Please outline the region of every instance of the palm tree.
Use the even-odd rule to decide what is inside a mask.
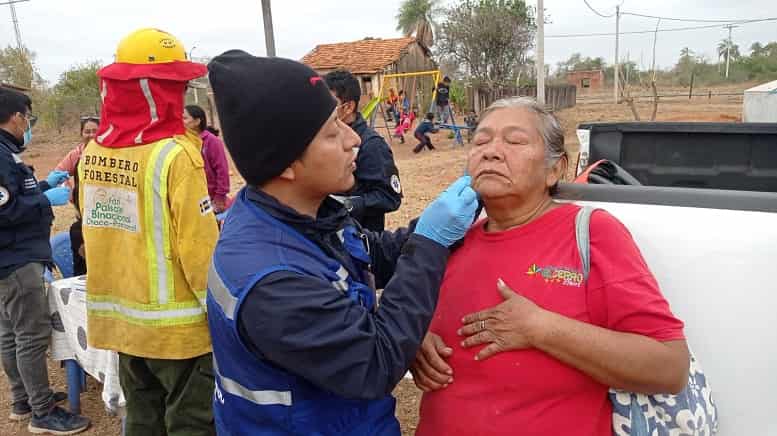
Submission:
[[[433,30],[432,28],[434,23],[433,16],[437,4],[439,0],[405,0],[401,3],[399,11],[396,17],[397,21],[397,30],[401,31],[407,36],[412,36],[415,32],[415,36],[425,47],[430,47],[434,44]]]
[[[728,46],[728,40],[726,39],[722,39],[717,46],[717,51],[718,57],[719,63],[723,57],[724,58],[725,58]]]
[[[717,46],[718,57],[719,61],[722,57],[724,63],[726,61],[726,57],[729,52],[728,50],[730,41],[727,39],[723,39]],[[732,60],[740,57],[740,54],[738,45],[731,43],[730,50],[730,57]]]

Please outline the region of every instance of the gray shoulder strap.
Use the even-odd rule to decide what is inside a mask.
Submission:
[[[587,280],[590,270],[590,231],[589,227],[591,215],[595,209],[588,206],[584,206],[577,213],[575,221],[575,233],[578,250],[583,270],[583,276],[584,280]]]

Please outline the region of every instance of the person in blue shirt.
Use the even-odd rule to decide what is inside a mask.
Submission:
[[[11,411],[9,419],[13,421],[31,420],[27,429],[33,433],[73,434],[86,430],[90,423],[89,419],[69,412],[56,405],[66,399],[65,393],[52,391],[49,384],[46,354],[51,335],[51,323],[43,276],[45,267],[53,261],[49,238],[53,217],[52,206],[67,205],[70,195],[70,188],[57,186],[67,181],[68,173],[63,171],[52,171],[44,181],[37,180],[31,167],[25,164],[20,156],[32,139],[32,129],[37,119],[32,113],[32,103],[29,97],[17,91],[0,87],[0,357],[11,391]]]
[[[417,154],[425,147],[430,150],[435,150],[430,137],[429,138],[428,133],[435,133],[439,130],[434,125],[435,114],[431,112],[426,114],[425,119],[419,124],[414,133],[414,136],[419,140],[419,144],[414,147],[413,152]]]
[[[478,203],[469,175],[459,179],[426,208],[419,218],[397,232],[364,230],[330,194],[347,191],[354,185],[355,149],[361,141],[357,133],[337,116],[337,102],[318,73],[298,62],[280,58],[258,58],[236,49],[215,57],[207,67],[226,144],[237,168],[247,183],[230,210],[214,254],[208,280],[207,308],[213,345],[215,380],[214,415],[218,435],[243,435],[400,436],[392,392],[413,361],[431,320],[451,245],[461,239],[474,220]],[[379,305],[374,290],[383,289]]]

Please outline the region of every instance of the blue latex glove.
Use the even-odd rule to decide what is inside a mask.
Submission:
[[[448,248],[454,243],[462,238],[473,223],[478,205],[477,195],[471,187],[471,176],[465,175],[458,179],[427,207],[421,215],[416,225],[415,232]]]
[[[66,171],[62,171],[56,170],[49,173],[46,179],[46,181],[49,185],[52,188],[56,187],[61,184],[65,182],[69,177],[69,173]]]
[[[70,189],[66,187],[56,187],[48,190],[43,193],[47,198],[52,206],[59,206],[67,204],[69,200],[70,196]]]

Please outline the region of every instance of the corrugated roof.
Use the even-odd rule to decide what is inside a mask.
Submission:
[[[355,74],[375,73],[381,71],[386,67],[400,58],[403,50],[417,40],[412,37],[390,39],[365,39],[357,41],[331,44],[323,44],[316,46],[313,50],[303,57],[302,62],[316,70],[346,69]]]

